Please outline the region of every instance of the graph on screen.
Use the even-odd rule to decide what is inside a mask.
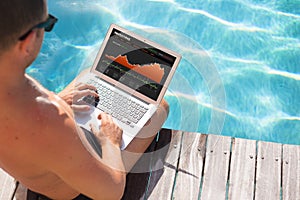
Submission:
[[[156,63],[144,64],[145,65],[137,64],[131,64],[128,60],[127,56],[125,54],[124,56],[120,55],[119,55],[116,57],[108,55],[105,55],[106,57],[107,58],[124,66],[156,82],[159,83],[161,82],[163,77],[165,73],[164,68],[162,68],[160,64]]]

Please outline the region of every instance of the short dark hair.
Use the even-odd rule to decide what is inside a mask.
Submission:
[[[46,4],[46,0],[0,0],[0,52],[7,49],[18,41],[18,38],[27,31],[33,26],[43,20],[43,16],[45,15]]]

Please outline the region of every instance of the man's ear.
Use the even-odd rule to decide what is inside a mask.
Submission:
[[[19,41],[19,47],[18,49],[25,57],[31,54],[34,49],[35,42],[36,38],[36,33],[35,31],[31,31],[27,37],[23,40]]]

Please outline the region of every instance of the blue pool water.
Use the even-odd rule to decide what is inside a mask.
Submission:
[[[27,69],[27,73],[39,80],[45,87],[56,92],[62,89],[82,70],[92,65],[95,55],[110,24],[116,23],[174,50],[182,54],[183,58],[165,97],[171,107],[170,115],[163,127],[188,131],[217,134],[238,137],[300,145],[300,0],[286,0],[271,1],[245,0],[224,1],[216,0],[146,0],[107,1],[101,0],[56,0],[48,1],[49,12],[58,17],[59,21],[53,32],[46,34],[44,43],[40,55],[33,65]]]

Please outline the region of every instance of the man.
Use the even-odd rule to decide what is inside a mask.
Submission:
[[[122,131],[113,121],[110,115],[104,113],[99,116],[101,123],[100,131],[95,127],[90,128],[101,145],[102,151],[101,158],[90,145],[81,129],[77,127],[74,121],[72,107],[78,111],[88,109],[88,107],[71,104],[77,99],[88,94],[97,97],[98,95],[92,86],[84,85],[76,85],[74,80],[59,96],[43,88],[37,81],[25,74],[25,70],[34,60],[38,55],[43,39],[44,31],[50,31],[56,22],[56,18],[48,14],[45,0],[16,0],[0,0],[0,86],[1,91],[0,96],[1,107],[0,120],[0,167],[14,177],[30,190],[30,194],[41,194],[39,199],[119,199],[123,196],[126,172],[131,169],[141,153],[147,148],[161,127],[168,114],[168,106],[164,101],[146,126],[142,129],[138,136],[129,145],[126,150],[121,152],[120,147]]]

